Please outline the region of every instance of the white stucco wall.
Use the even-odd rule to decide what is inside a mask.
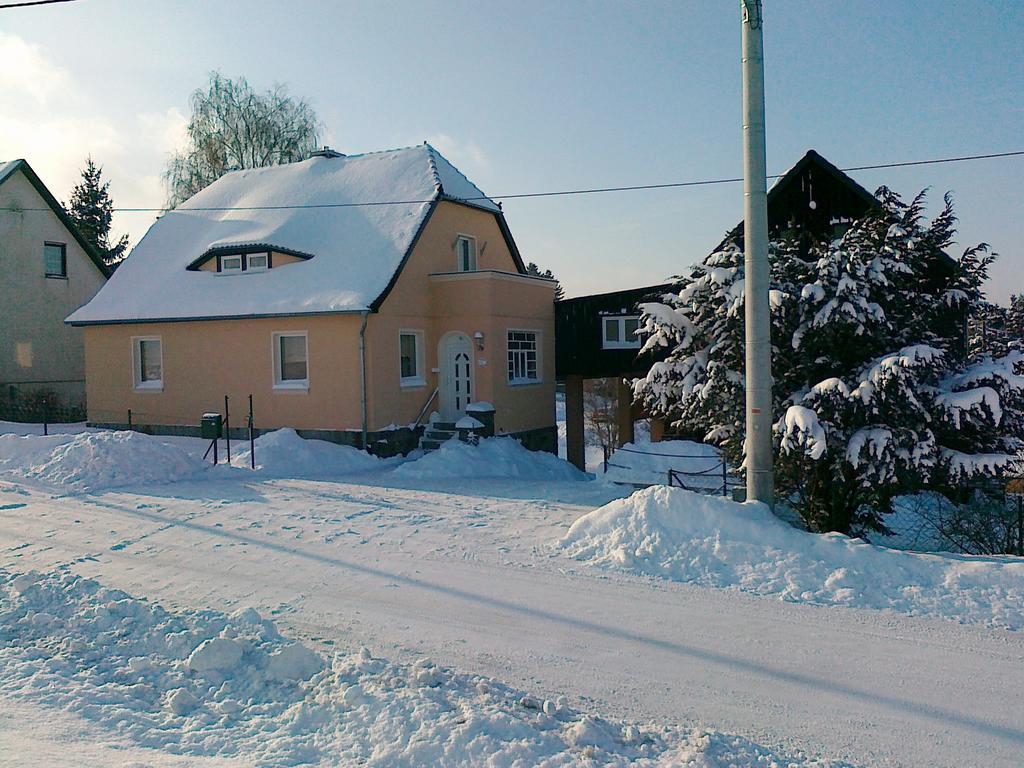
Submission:
[[[0,337],[0,386],[25,382],[54,382],[45,386],[71,402],[84,399],[84,345],[82,329],[66,326],[63,319],[91,298],[103,284],[104,276],[19,169],[0,185]],[[67,278],[46,278],[44,264],[44,242],[64,243],[66,247]],[[24,385],[22,391],[43,385]]]

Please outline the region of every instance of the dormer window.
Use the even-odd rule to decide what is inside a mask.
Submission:
[[[186,267],[190,271],[204,271],[224,275],[262,272],[315,258],[313,254],[270,244],[240,244],[210,248]]]
[[[255,253],[223,254],[218,257],[218,274],[232,274],[265,271],[270,268],[270,258],[268,252],[259,252]]]
[[[456,241],[457,271],[464,272],[473,271],[477,270],[476,244],[475,238],[465,235],[459,235]]]
[[[255,253],[253,254],[249,254],[247,258],[246,271],[263,271],[267,269],[269,265],[268,254],[264,253]]]
[[[239,272],[243,271],[243,255],[233,255],[231,256],[224,256],[221,258],[220,269],[221,272]]]

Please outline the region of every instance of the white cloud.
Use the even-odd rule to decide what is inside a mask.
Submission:
[[[25,157],[57,199],[66,200],[79,179],[82,166],[89,155],[102,166],[116,207],[160,207],[165,199],[161,175],[169,153],[184,143],[187,118],[176,106],[160,112],[144,112],[124,120],[116,120],[98,104],[89,101],[71,73],[62,67],[45,48],[0,32],[0,89],[5,95],[5,107],[0,118],[0,161]],[[128,233],[134,245],[155,218],[148,213],[116,213],[112,234]]]
[[[72,79],[70,73],[62,66],[49,58],[42,47],[25,41],[14,35],[0,32],[0,92],[4,92],[7,102],[12,96],[27,98],[40,105],[49,103],[54,95],[65,95],[72,91]]]

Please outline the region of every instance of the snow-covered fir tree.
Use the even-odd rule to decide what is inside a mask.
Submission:
[[[968,327],[968,338],[971,351],[978,355],[988,354],[999,355],[1014,349],[1024,349],[1024,295],[1012,295],[1008,307],[985,301],[979,307],[978,311],[970,320]]]
[[[108,266],[115,266],[125,258],[128,245],[128,238],[125,234],[115,243],[110,243],[110,232],[112,224],[113,202],[109,193],[109,181],[104,182],[102,178],[102,168],[96,165],[90,155],[81,173],[82,181],[73,189],[67,209],[69,215],[85,238],[97,248]]]
[[[555,287],[554,300],[559,301],[564,298],[564,290],[560,282],[555,276],[550,268],[542,271],[539,266],[533,262],[529,262],[526,267],[527,274],[555,281]]]
[[[969,355],[963,325],[984,303],[983,285],[992,256],[984,244],[967,250],[951,269],[942,263],[954,232],[955,219],[950,199],[931,222],[923,220],[924,192],[907,203],[885,187],[876,193],[880,206],[853,223],[839,239],[801,248],[807,233],[789,232],[772,245],[770,254],[776,468],[779,496],[794,506],[811,529],[851,532],[884,528],[883,517],[897,494],[929,487],[954,497],[973,481],[1005,474],[1018,461],[1024,435],[1024,355]],[[633,385],[635,394],[651,412],[722,447],[734,466],[742,462],[744,417],[743,340],[743,256],[734,237],[679,280],[678,290],[642,307],[642,332],[648,335],[644,350],[661,348],[662,360]]]

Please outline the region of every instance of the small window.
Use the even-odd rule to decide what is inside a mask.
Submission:
[[[160,337],[135,337],[133,341],[133,357],[134,381],[136,389],[154,389],[158,390],[163,388],[162,367],[162,346]]]
[[[602,321],[603,334],[602,339],[602,349],[618,349],[639,348],[641,344],[637,332],[639,328],[639,316],[605,316]]]
[[[458,271],[475,271],[477,267],[475,239],[471,237],[460,235],[456,242],[456,250],[458,261]]]
[[[521,384],[536,383],[540,381],[540,377],[538,365],[539,333],[535,331],[509,330],[507,338],[508,356],[508,384]]]
[[[303,389],[308,388],[308,370],[307,337],[305,332],[274,334],[274,342],[275,388],[288,389],[288,388]]]
[[[62,243],[52,243],[48,242],[44,244],[44,254],[45,276],[51,278],[67,278],[66,249],[66,245]]]
[[[258,253],[254,254],[249,254],[247,258],[246,271],[262,271],[267,270],[269,265],[268,258],[268,254],[264,253]]]
[[[422,386],[426,384],[423,377],[422,348],[422,331],[401,331],[399,335],[400,361],[400,382],[402,387],[413,386]]]
[[[220,271],[223,272],[238,272],[242,271],[242,256],[240,255],[221,256]]]

